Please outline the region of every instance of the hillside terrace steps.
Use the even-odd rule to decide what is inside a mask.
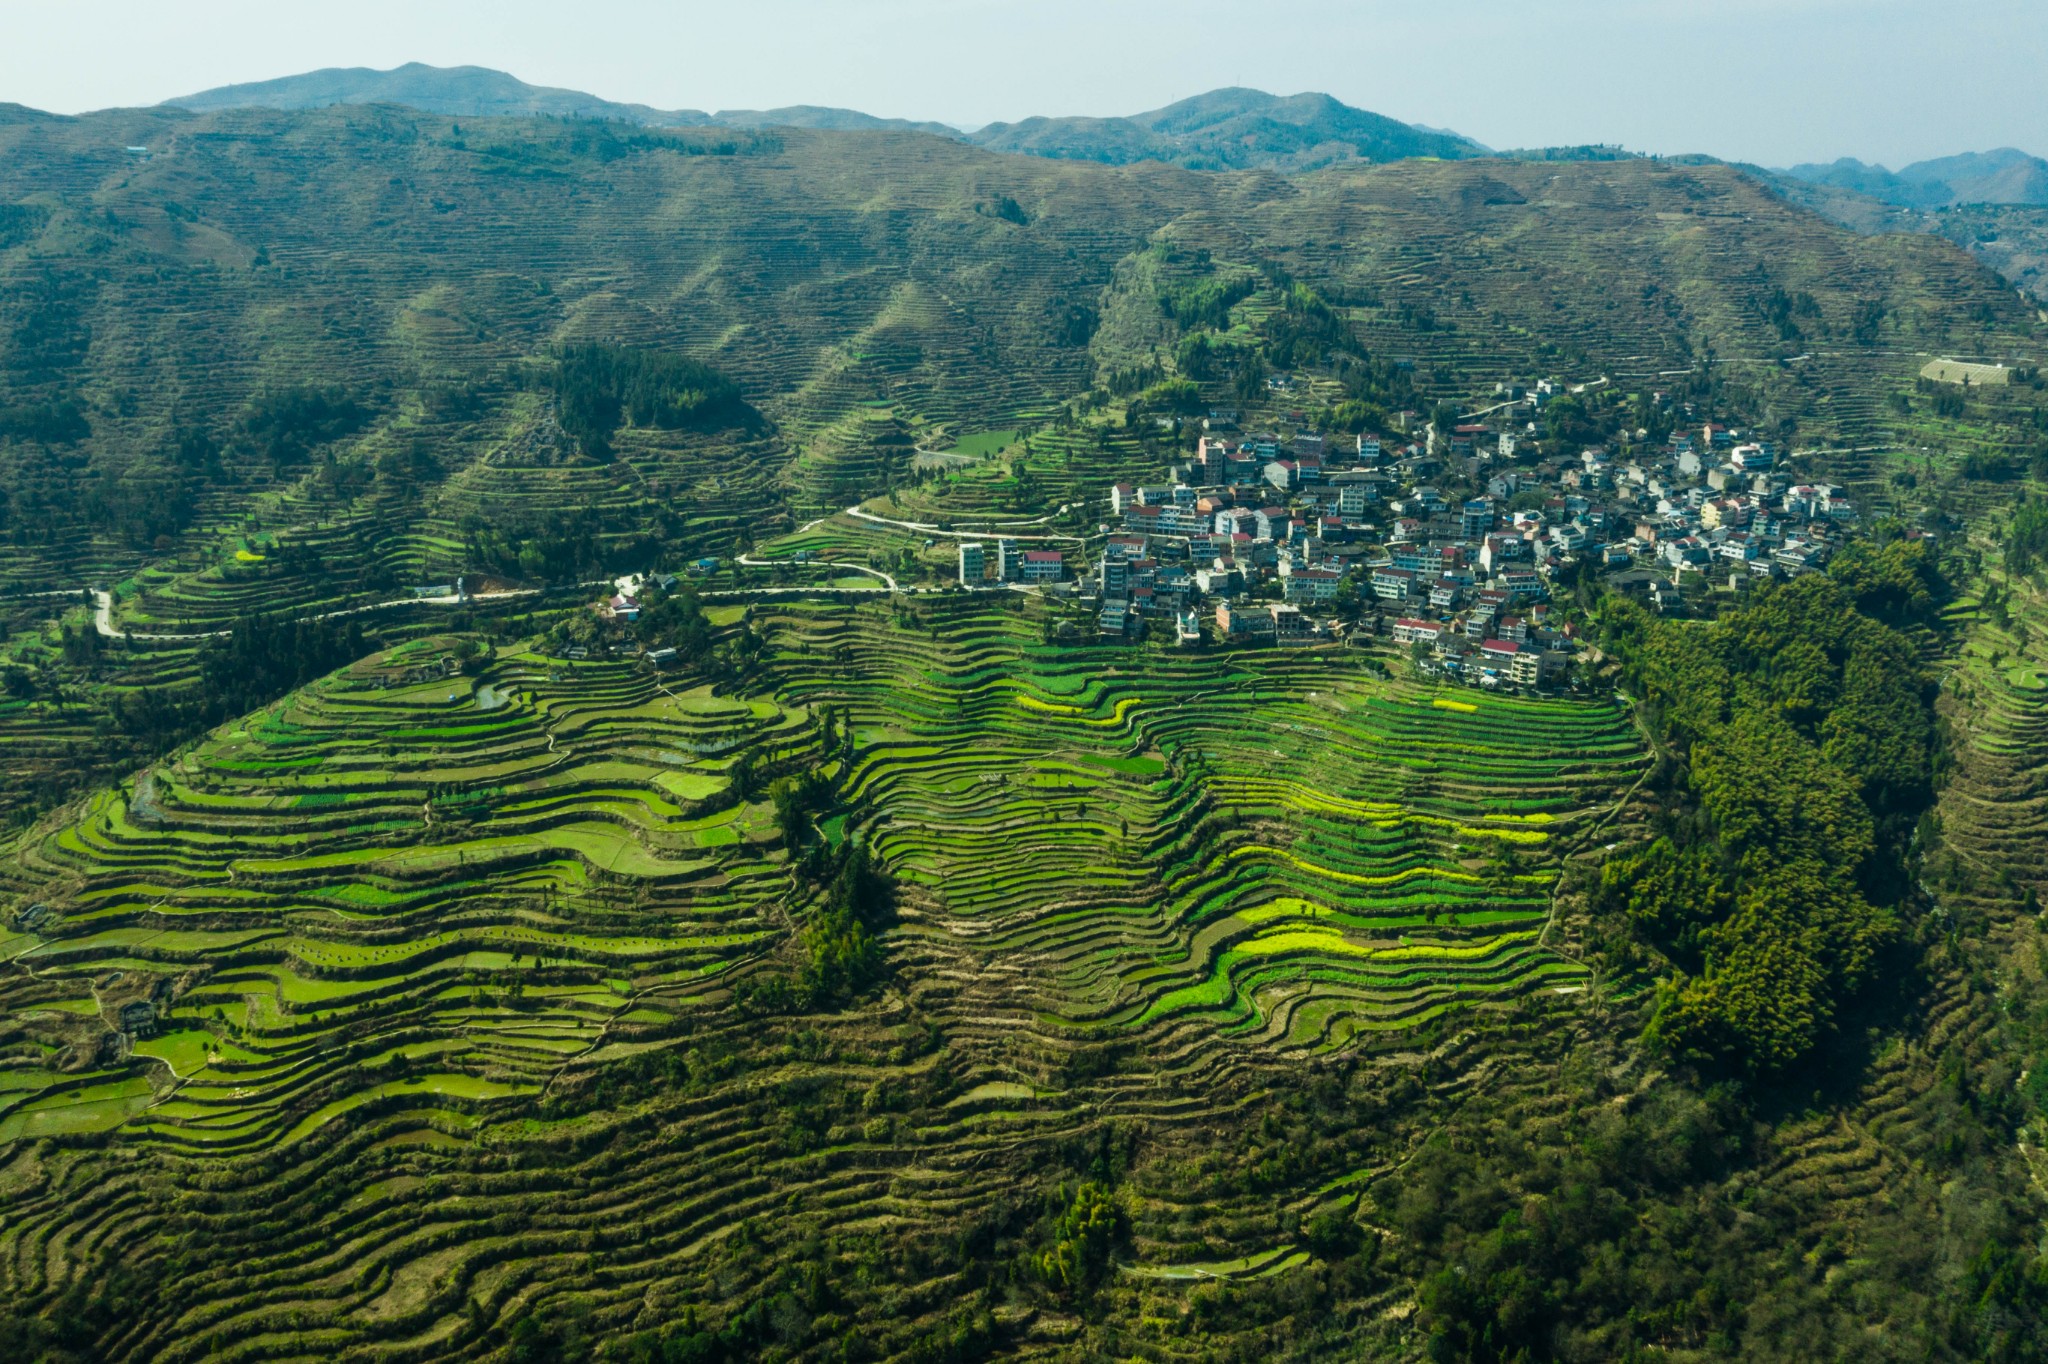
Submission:
[[[634,1100],[663,1137],[622,1162],[605,1134],[640,1117],[603,1112],[522,1138],[522,1092],[599,1082],[605,1069],[556,1057],[609,1022],[614,1038],[712,1054],[722,1033],[760,1027],[728,1012],[666,1003],[748,969],[790,935],[773,908],[781,873],[758,805],[736,844],[705,847],[731,882],[671,885],[570,848],[431,870],[407,885],[370,875],[347,881],[362,898],[320,943],[400,954],[367,964],[375,989],[321,997],[348,979],[225,960],[173,1008],[172,1024],[226,1010],[232,1047],[262,1059],[195,1076],[132,1136],[169,1161],[203,1155],[222,1172],[200,1216],[231,1239],[249,1199],[271,1200],[283,1228],[232,1277],[211,1269],[180,1284],[181,1335],[255,1352],[296,1313],[310,1338],[369,1347],[435,1329],[462,1356],[489,1348],[460,1302],[474,1295],[482,1321],[575,1284],[605,1321],[624,1324],[647,1296],[745,1294],[755,1270],[725,1255],[744,1218],[764,1237],[857,1235],[877,1218],[934,1235],[1001,1207],[1019,1168],[1111,1116],[1146,1122],[1198,1149],[1222,1138],[1217,1114],[1255,1112],[1268,1068],[1413,1046],[1414,1020],[1513,996],[1556,968],[1513,936],[1540,921],[1548,884],[1468,881],[1450,845],[1486,828],[1523,833],[1520,876],[1544,876],[1580,809],[1605,808],[1641,767],[1624,719],[1597,706],[1499,706],[1481,743],[1419,692],[1365,678],[1340,654],[1156,658],[1040,644],[1034,621],[972,601],[930,605],[940,638],[893,629],[885,614],[814,603],[757,605],[753,626],[771,642],[754,696],[775,712],[673,708],[623,664],[561,670],[508,654],[489,676],[536,700],[475,717],[430,684],[415,715],[403,693],[318,686],[200,754],[263,762],[248,771],[195,755],[159,786],[165,828],[135,824],[78,842],[135,903],[230,911],[226,890],[262,897],[249,916],[317,911],[334,893],[172,878],[184,820],[266,855],[291,807],[207,804],[203,794],[345,791],[374,823],[429,786],[537,782],[564,809],[599,801],[612,779],[577,770],[727,729],[787,763],[808,763],[806,718],[829,703],[855,730],[853,786],[877,806],[869,837],[902,879],[906,926],[886,939],[925,1016],[944,1026],[954,1097],[1022,1074],[1044,1097],[926,1109],[926,1126],[837,1110],[814,1137],[769,1131],[752,1118],[757,1074]],[[1162,1190],[1137,1187],[1135,1213],[1149,1263],[1212,1260],[1205,1239],[1279,1244],[1274,1199],[1254,1193],[1210,1199],[1203,1230],[1180,1229]],[[900,1042],[854,1012],[827,1032],[859,1050],[831,1068],[849,1084],[920,1084],[925,1060],[882,1061]],[[436,1228],[478,1251],[451,1261],[409,1230],[396,1194],[356,1198],[379,1180],[434,1176]],[[610,988],[627,940],[673,921],[694,938],[724,927],[751,939],[635,959],[627,995]],[[146,1235],[159,1216],[131,1174],[113,1175],[106,1235]],[[489,1133],[493,1168],[463,1165],[463,1146],[384,1146],[418,1131]],[[1066,1058],[1142,1038],[1147,1066],[1095,1076]],[[523,940],[555,963],[510,998],[507,949]],[[122,1334],[120,1356],[185,1358],[158,1324]],[[956,856],[934,842],[981,831],[974,865],[926,880],[916,872]],[[1199,933],[1225,952],[1293,932],[1219,972],[1189,949]],[[1241,802],[1252,816],[1235,831],[1193,814],[1204,795],[1218,812]],[[1337,943],[1412,951],[1376,968]],[[661,825],[596,821],[646,847]],[[1170,992],[1209,988],[1218,990],[1135,1021]],[[1423,922],[1422,903],[1456,903],[1460,924]],[[29,1282],[18,1223],[5,1281]],[[1346,700],[1341,713],[1300,706],[1304,688]],[[391,1283],[431,1283],[450,1283],[400,1305]],[[235,1153],[270,1153],[276,1175],[260,1178]],[[489,922],[460,916],[457,895],[491,905]],[[568,763],[539,765],[550,726]],[[947,1301],[935,1290],[906,1309],[913,1321]],[[578,1279],[580,1256],[604,1261],[602,1282]],[[274,766],[310,752],[334,770]],[[199,858],[209,866],[251,855],[239,847]],[[420,736],[384,754],[383,730]],[[1125,1012],[1113,1022],[1091,1016],[1112,998]],[[665,1021],[623,1024],[640,1007]]]

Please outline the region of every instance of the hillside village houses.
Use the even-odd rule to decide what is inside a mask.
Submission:
[[[992,555],[989,545],[976,541],[962,541],[958,548],[958,575],[961,586],[980,587],[995,583],[1055,583],[1064,580],[1067,569],[1065,551],[1049,549],[1023,549],[1014,539],[1002,538],[994,543]]]
[[[1641,596],[1660,611],[1685,612],[1704,590],[1738,591],[1756,578],[1793,576],[1823,566],[1856,515],[1838,487],[1790,482],[1770,444],[1703,420],[1619,461],[1598,447],[1526,462],[1535,434],[1472,422],[1398,446],[1375,434],[1340,437],[1318,432],[1201,437],[1192,458],[1172,466],[1161,483],[1110,488],[1108,536],[1078,585],[1104,636],[1133,637],[1154,624],[1193,644],[1205,614],[1219,640],[1280,643],[1331,637],[1348,620],[1415,652],[1426,667],[1484,685],[1535,686],[1556,678],[1576,648],[1573,630],[1551,606],[1552,589],[1562,575],[1596,572],[1613,588]],[[961,547],[962,580],[982,580],[982,547]],[[1531,394],[1532,403],[1559,388],[1547,380]],[[1472,496],[1446,497],[1445,486],[1468,488]]]

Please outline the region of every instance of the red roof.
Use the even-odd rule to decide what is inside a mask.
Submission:
[[[1025,562],[1038,563],[1056,563],[1062,561],[1062,553],[1057,551],[1026,551],[1023,556]]]

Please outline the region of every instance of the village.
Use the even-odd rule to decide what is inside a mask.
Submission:
[[[1716,597],[1821,568],[1857,519],[1839,487],[1793,482],[1773,444],[1711,419],[1680,427],[1659,445],[1637,444],[1621,459],[1600,445],[1530,461],[1536,423],[1525,419],[1563,387],[1548,380],[1512,393],[1492,422],[1410,426],[1401,413],[1399,434],[1230,433],[1236,413],[1213,410],[1190,458],[1171,463],[1161,483],[1109,488],[1099,556],[1074,565],[1063,552],[1000,540],[959,545],[961,585],[1035,584],[1087,607],[1099,637],[1131,639],[1170,629],[1180,645],[1392,641],[1423,671],[1487,687],[1541,688],[1564,681],[1579,647],[1579,627],[1564,607],[1583,582],[1634,595],[1663,614],[1699,613]]]
[[[1504,385],[1501,400],[1464,421],[1428,422],[1409,412],[1391,414],[1390,431],[1334,434],[1299,418],[1274,430],[1238,431],[1236,410],[1216,408],[1166,461],[1158,483],[1116,484],[1088,504],[1092,535],[966,531],[881,517],[855,505],[843,514],[850,528],[923,534],[927,553],[949,539],[950,590],[1025,592],[1064,608],[1047,627],[1052,640],[1168,641],[1185,648],[1316,644],[1393,645],[1420,674],[1492,689],[1539,691],[1571,686],[1582,647],[1583,607],[1603,591],[1628,594],[1662,615],[1711,615],[1758,583],[1822,569],[1859,520],[1841,487],[1798,481],[1774,443],[1684,407],[1667,437],[1562,449],[1540,441],[1537,413],[1566,386],[1544,379],[1526,388]],[[902,584],[880,568],[854,566],[855,581],[834,591],[921,593],[945,588]],[[598,610],[600,618],[629,623],[639,616],[641,577],[630,575]],[[737,576],[713,597],[810,590],[798,585],[745,586]],[[739,567],[809,566],[808,549],[775,561],[742,556]],[[719,559],[697,559],[687,573],[701,582],[721,569]],[[571,660],[610,650],[571,644],[563,653]],[[646,652],[657,667],[677,660],[672,648]],[[650,579],[666,591],[676,575]]]

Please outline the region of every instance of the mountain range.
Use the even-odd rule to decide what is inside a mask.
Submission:
[[[1965,204],[2048,205],[2048,162],[2010,147],[1987,152],[1962,154],[1913,163],[1898,171],[1846,157],[1827,164],[1800,164],[1782,173],[1801,181],[1854,192],[1903,209],[1939,209]]]
[[[943,123],[879,118],[858,111],[803,105],[770,110],[661,110],[642,104],[617,102],[579,91],[529,84],[507,73],[477,66],[441,68],[414,62],[384,72],[364,67],[330,68],[258,82],[222,86],[164,102],[168,105],[197,112],[250,107],[284,110],[307,110],[347,104],[387,103],[454,117],[531,116],[601,119],[657,127],[756,127],[777,126],[839,130],[879,129],[929,132],[958,138],[960,131]]]
[[[927,132],[1000,150],[1053,158],[1119,164],[1150,160],[1207,170],[1262,168],[1305,170],[1345,161],[1382,162],[1418,157],[1453,159],[1486,154],[1486,147],[1454,133],[1420,127],[1343,104],[1327,94],[1274,95],[1241,87],[1218,90],[1130,117],[1036,117],[969,131],[938,122],[882,118],[848,109],[803,105],[764,110],[664,110],[560,88],[531,85],[504,72],[473,66],[442,68],[412,63],[390,70],[331,68],[267,81],[219,87],[165,102],[195,112],[254,107],[298,111],[347,104],[389,103],[453,117],[524,115],[603,119],[656,127],[789,127],[843,131],[878,130]]]
[[[1268,169],[1299,172],[1347,162],[1380,163],[1415,158],[1456,159],[1495,154],[1483,144],[1457,133],[1407,123],[1351,106],[1321,92],[1281,96],[1239,86],[1216,90],[1129,116],[1036,116],[970,130],[935,121],[879,117],[850,109],[805,104],[758,110],[666,110],[557,87],[532,85],[504,72],[477,66],[437,67],[415,62],[392,69],[330,68],[263,81],[218,87],[164,102],[194,112],[254,107],[289,111],[381,102],[454,117],[533,116],[598,119],[656,127],[800,128],[839,131],[916,131],[964,141],[998,151],[1119,165],[1151,160],[1198,170]],[[1916,162],[1897,171],[1851,158],[1802,164],[1767,175],[1908,210],[1924,211],[1966,204],[2048,205],[2048,162],[2011,147]],[[1499,153],[1518,159],[1588,159],[1589,148]]]

